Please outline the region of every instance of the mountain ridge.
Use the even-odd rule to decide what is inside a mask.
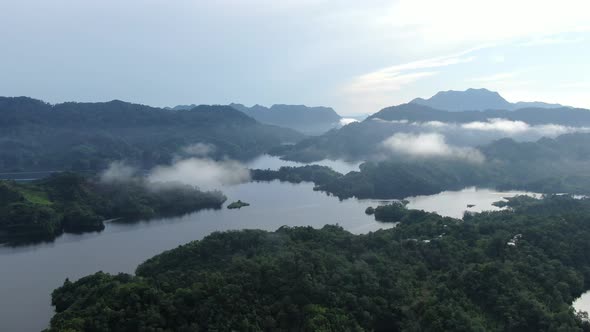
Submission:
[[[169,163],[183,153],[183,147],[198,143],[216,146],[210,157],[216,159],[228,158],[240,160],[251,159],[282,143],[292,143],[302,139],[303,135],[291,129],[261,123],[232,107],[216,105],[200,105],[190,111],[165,109],[119,101],[92,103],[82,103],[70,102],[53,105],[27,97],[0,97],[0,170],[21,171],[54,169],[71,170],[102,170],[112,161],[125,160],[144,168],[150,168],[156,165]]]
[[[421,98],[416,98],[410,101],[410,103],[423,105],[442,110],[455,112],[460,111],[474,111],[497,110],[514,110],[531,107],[552,109],[566,107],[560,104],[554,104],[536,101],[532,102],[520,102],[512,103],[503,98],[498,92],[489,90],[484,88],[478,89],[471,88],[464,91],[449,90],[445,91],[439,91],[433,96],[427,99]]]
[[[259,104],[248,107],[240,103],[230,103],[228,106],[247,115],[252,118],[262,123],[272,125],[293,129],[309,135],[318,135],[340,126],[340,120],[344,119],[332,108],[324,106],[307,106],[303,104],[296,105],[292,104],[273,104],[270,108]],[[169,110],[189,110],[198,106],[195,103],[188,105],[178,105],[174,107],[168,107]]]

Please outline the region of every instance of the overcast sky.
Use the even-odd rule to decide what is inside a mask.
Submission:
[[[157,106],[173,106],[179,104],[226,104],[232,102],[269,105],[279,103],[333,106],[341,114],[373,113],[386,106],[404,103],[416,97],[428,97],[441,90],[483,87],[498,91],[510,101],[545,101],[590,108],[590,1],[586,0],[444,0],[359,1],[355,0],[314,1],[306,0],[95,0],[1,0],[0,8],[0,96],[31,96],[53,103],[65,101],[103,101],[117,99]]]

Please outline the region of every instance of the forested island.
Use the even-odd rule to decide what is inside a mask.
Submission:
[[[410,210],[406,208],[408,201],[395,201],[388,204],[384,205],[377,206],[377,208],[369,207],[364,211],[368,215],[374,215],[375,220],[383,222],[404,222],[408,219],[412,219],[416,218],[411,214],[416,212],[416,210]]]
[[[63,232],[74,232],[95,231],[104,229],[104,220],[118,218],[123,221],[184,214],[202,209],[219,209],[227,198],[220,192],[204,192],[193,186],[174,183],[147,184],[144,180],[136,178],[120,181],[105,182],[99,179],[68,172],[55,174],[48,178],[32,182],[0,181],[0,242],[16,243],[52,239]]]
[[[135,276],[125,274],[111,275],[100,272],[73,282],[67,281],[52,294],[56,312],[49,331],[116,330],[126,331],[171,330],[179,331],[224,330],[375,331],[507,331],[590,330],[590,324],[571,309],[571,302],[590,286],[590,199],[578,200],[568,196],[550,196],[540,200],[518,198],[509,201],[510,210],[466,215],[463,221],[420,211],[409,210],[396,228],[356,236],[335,225],[316,230],[310,227],[283,227],[274,232],[255,230],[219,232],[154,257],[139,266]]]
[[[227,208],[230,209],[240,209],[243,207],[251,206],[249,205],[251,204],[242,201],[240,200],[233,202],[228,205]]]

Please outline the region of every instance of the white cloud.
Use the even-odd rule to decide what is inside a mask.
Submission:
[[[588,132],[590,128],[586,127],[575,127],[552,124],[530,125],[522,121],[516,121],[505,119],[498,118],[494,119],[490,119],[486,122],[473,122],[462,124],[461,128],[470,130],[483,131],[497,131],[512,136],[526,134],[535,134],[541,136],[555,137],[556,136],[568,133],[579,132]]]
[[[347,125],[356,122],[360,122],[356,119],[352,118],[341,118],[339,122],[339,123],[341,126],[345,126]]]
[[[473,42],[494,42],[526,37],[553,34],[583,30],[588,27],[588,12],[590,12],[590,3],[585,0],[565,0],[561,1],[543,0],[503,0],[489,1],[455,0],[442,1],[432,0],[402,0],[397,2],[383,15],[387,16],[391,26],[401,26],[410,27],[428,42],[441,44],[450,43]],[[526,19],[533,16],[535,19]]]
[[[106,182],[114,182],[125,181],[129,180],[135,176],[137,172],[137,169],[129,165],[122,161],[115,161],[110,163],[107,169],[103,171],[100,175],[101,181]]]
[[[505,62],[506,59],[504,55],[498,54],[490,57],[490,60],[494,63],[501,63]]]
[[[437,57],[399,64],[379,69],[356,77],[342,88],[341,91],[344,95],[344,99],[355,102],[362,111],[372,111],[392,104],[393,92],[403,89],[420,80],[437,75],[439,72],[434,70],[454,65],[471,62],[476,58],[473,56],[466,55],[476,49],[471,49],[467,51],[447,56]]]
[[[169,166],[159,166],[153,169],[147,177],[148,181],[153,184],[170,182],[173,183],[181,183],[196,186],[202,189],[218,189],[220,186],[241,183],[248,181],[250,176],[249,170],[240,163],[235,161],[225,160],[227,161],[216,161],[209,159],[190,158],[188,159],[180,160]]]
[[[471,50],[462,54],[443,57],[438,57],[434,58],[415,61],[388,67],[382,69],[376,72],[388,74],[396,74],[401,72],[406,71],[421,69],[435,68],[444,67],[461,63],[470,62],[474,60],[474,56],[466,57],[462,57],[462,55],[471,52]]]
[[[500,131],[511,134],[516,134],[525,132],[530,130],[530,126],[526,123],[521,121],[515,121],[504,119],[490,119],[486,122],[481,122],[479,121],[462,124],[460,128],[472,130],[489,131]]]
[[[350,93],[362,93],[389,92],[399,90],[404,86],[426,77],[432,76],[438,73],[430,71],[426,72],[404,73],[391,71],[389,67],[384,69],[362,75],[354,79],[352,83],[345,88],[346,91]]]
[[[410,121],[406,119],[398,120],[385,120],[377,117],[370,119],[373,121],[384,123],[401,124],[408,124],[409,122]]]
[[[422,123],[422,125],[433,128],[444,128],[449,126],[449,124],[444,122],[438,121],[430,121]]]
[[[563,44],[578,43],[587,40],[583,37],[579,37],[571,38],[559,36],[546,36],[544,37],[537,37],[530,40],[521,44],[523,46],[531,47],[536,46],[556,45]]]
[[[466,147],[460,147],[449,145],[446,141],[444,136],[438,133],[423,133],[419,134],[397,133],[382,142],[382,146],[391,152],[403,154],[416,157],[440,157],[458,159],[479,163],[483,162],[485,158],[477,149]]]
[[[487,132],[492,134],[499,138],[504,137],[523,138],[527,140],[536,139],[543,137],[555,137],[563,134],[579,132],[590,132],[590,127],[581,127],[567,126],[556,124],[547,124],[531,125],[525,122],[499,118],[493,118],[486,121],[477,121],[465,123],[443,122],[439,121],[417,122],[410,122],[406,119],[389,121],[375,118],[372,120],[384,123],[399,124],[406,124],[412,127],[431,132],[452,133],[456,134],[461,133],[467,134],[481,132]]]

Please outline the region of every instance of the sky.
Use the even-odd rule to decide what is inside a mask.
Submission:
[[[247,105],[297,104],[330,106],[343,115],[374,113],[384,107],[405,103],[416,97],[429,97],[442,90],[464,90],[468,88],[486,88],[497,91],[510,101],[535,101],[556,102],[577,107],[590,108],[590,1],[584,0],[399,0],[395,1],[317,0],[192,0],[1,0],[0,8],[0,96],[29,96],[53,103],[68,101],[106,101],[116,99],[156,106],[172,106],[180,104],[226,104],[235,102]]]

